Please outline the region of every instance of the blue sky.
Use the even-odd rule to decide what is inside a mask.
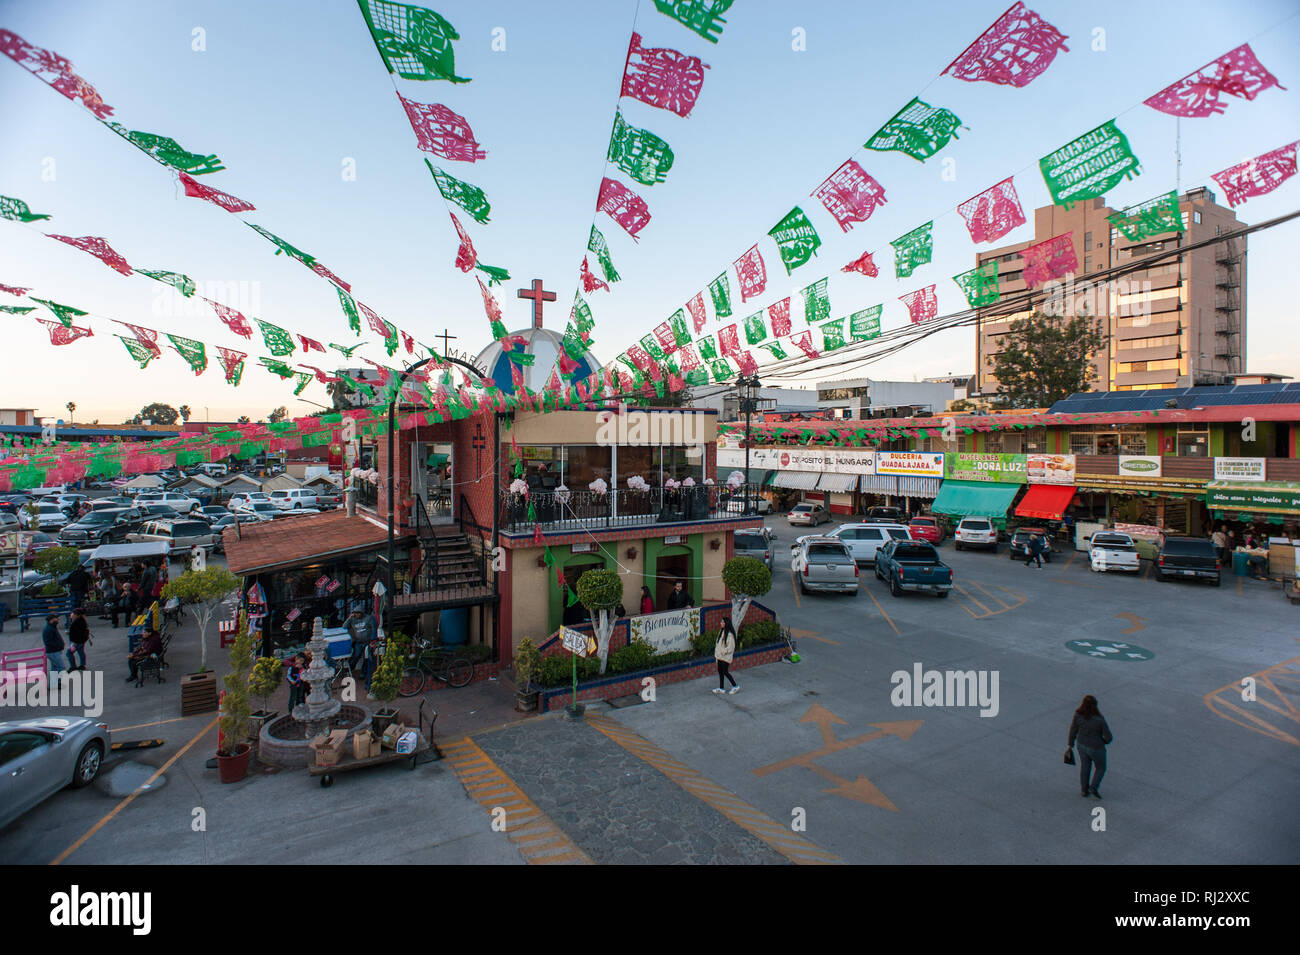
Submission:
[[[1205,184],[1221,168],[1300,138],[1300,19],[1295,2],[1153,4],[1040,2],[1028,5],[1068,36],[1069,51],[1024,90],[939,77],[940,71],[1004,11],[1003,3],[783,3],[737,0],[716,46],[657,12],[650,0],[535,3],[450,0],[432,5],[460,31],[455,67],[470,84],[395,82],[409,99],[445,104],[467,118],[488,156],[477,164],[441,164],[486,191],[493,208],[490,225],[468,224],[482,262],[509,268],[513,281],[496,291],[511,328],[527,325],[530,306],[513,291],[539,276],[560,298],[546,313],[547,326],[562,331],[589,232],[633,17],[645,43],[699,55],[709,66],[699,103],[688,119],[624,99],[625,119],[668,140],[677,158],[664,184],[636,187],[654,216],[636,244],[603,214],[597,219],[624,280],[592,296],[597,356],[606,361],[670,315],[757,241],[769,268],[768,293],[735,309],[738,318],[829,274],[834,316],[884,302],[886,331],[907,322],[897,295],[937,282],[941,314],[964,305],[951,276],[973,267],[975,250],[955,205],[1012,174],[1029,222],[1000,243],[1032,238],[1032,208],[1049,203],[1037,158],[1115,116],[1142,164],[1142,174],[1106,196],[1112,206],[1130,205],[1174,188],[1174,119],[1141,105],[1141,100],[1246,40],[1287,90],[1268,89],[1252,102],[1230,97],[1225,115],[1182,122],[1182,189]],[[128,128],[170,135],[191,151],[217,154],[228,168],[200,180],[258,205],[244,217],[290,240],[347,280],[358,298],[425,342],[448,327],[460,348],[476,353],[491,340],[476,282],[455,269],[456,236],[358,9],[349,1],[183,2],[0,2],[0,26],[69,58]],[[90,115],[6,59],[0,62],[0,191],[53,216],[44,231],[105,237],[135,267],[183,272],[247,314],[325,341],[353,342],[332,288],[216,206],[184,197],[165,169],[111,134]],[[265,349],[230,333],[206,307],[180,307],[166,287],[141,276],[121,277],[92,258],[15,223],[0,221],[0,282],[88,310],[97,336],[57,349],[32,319],[6,315],[10,356],[1,403],[58,415],[75,400],[78,419],[121,420],[152,400],[191,405],[198,418],[263,417],[278,404],[305,414],[290,386],[250,362]],[[1292,223],[1249,239],[1249,368],[1300,375],[1300,349],[1294,345],[1294,250],[1300,224]],[[198,379],[173,351],[139,371],[115,337],[112,317],[251,352],[241,387],[227,386],[214,359]],[[900,153],[861,153],[865,138],[915,95],[962,117],[961,136],[925,165]],[[973,371],[974,331],[943,332],[880,362],[834,373],[899,379]],[[810,193],[852,154],[886,189],[887,203],[845,235]],[[811,262],[787,278],[766,232],[795,204],[807,211],[825,243]],[[935,260],[901,283],[893,279],[888,242],[934,218]],[[1300,177],[1238,208],[1238,217],[1256,223],[1300,206]],[[876,250],[881,278],[842,274],[839,268],[867,250]],[[324,386],[313,383],[302,397],[324,403]],[[505,29],[505,51],[491,49],[497,27]],[[942,159],[955,160],[955,178],[944,180]],[[195,29],[202,29],[206,50],[192,50]],[[383,348],[371,344],[360,353],[383,360]]]

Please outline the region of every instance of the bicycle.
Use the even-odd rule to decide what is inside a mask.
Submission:
[[[475,666],[470,659],[457,655],[454,649],[437,646],[426,640],[419,640],[416,645],[417,651],[409,656],[415,661],[404,668],[398,690],[399,697],[412,697],[422,692],[430,678],[439,680],[454,688],[464,687],[473,681]]]

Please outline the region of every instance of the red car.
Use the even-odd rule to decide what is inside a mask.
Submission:
[[[944,525],[938,517],[930,516],[919,516],[911,518],[907,526],[913,539],[927,541],[936,546],[940,545],[946,536]]]

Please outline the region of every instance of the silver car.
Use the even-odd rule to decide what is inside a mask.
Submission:
[[[815,591],[837,592],[857,594],[860,570],[846,544],[836,539],[827,537],[808,537],[803,539],[792,548],[791,569],[797,578],[800,592],[805,594]]]
[[[36,719],[0,723],[0,829],[66,786],[81,787],[93,781],[110,749],[108,724],[88,718],[51,716]]]
[[[830,515],[824,505],[818,503],[804,502],[794,506],[789,513],[787,518],[790,525],[803,524],[811,526],[815,526],[830,520]]]
[[[771,531],[764,527],[736,530],[733,536],[735,557],[751,557],[764,563],[771,571],[774,567],[774,547],[772,543],[773,535]]]

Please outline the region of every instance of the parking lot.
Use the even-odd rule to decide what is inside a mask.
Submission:
[[[715,697],[708,679],[660,687],[654,701],[618,708],[593,706],[579,726],[550,715],[442,741],[450,758],[409,771],[394,767],[348,777],[326,792],[299,771],[254,776],[225,787],[203,765],[216,744],[210,715],[180,719],[172,686],[118,689],[133,709],[105,714],[114,726],[140,725],[126,736],[167,736],[165,747],[113,757],[96,787],[60,793],[0,833],[0,859],[7,862],[392,861],[517,863],[536,859],[520,829],[493,830],[493,809],[546,828],[545,844],[559,861],[953,863],[1295,863],[1300,857],[1293,807],[1300,780],[1300,664],[1296,613],[1273,584],[1225,575],[1221,589],[1194,582],[1159,583],[1148,575],[1092,574],[1084,554],[1064,550],[1041,570],[1008,559],[1005,542],[996,553],[939,551],[954,570],[956,588],[948,600],[915,593],[896,598],[866,569],[857,595],[798,595],[785,558],[793,538],[806,532],[777,517],[766,521],[778,536],[773,591],[761,599],[795,630],[802,661],[738,671],[739,694]],[[1079,796],[1078,771],[1062,761],[1072,711],[1085,693],[1095,694],[1115,736],[1100,800]],[[958,699],[949,692],[901,696],[899,678],[970,671],[985,697]],[[141,768],[162,769],[163,785],[130,795]],[[204,809],[205,829],[192,829],[195,809]],[[1242,680],[1253,680],[1254,699],[1242,699]]]

